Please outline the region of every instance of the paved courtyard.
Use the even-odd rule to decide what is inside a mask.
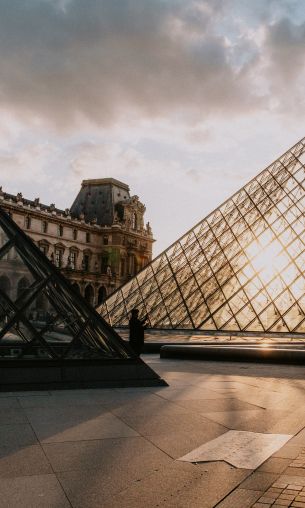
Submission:
[[[261,336],[262,337],[256,335],[252,337],[245,335],[221,335],[217,334],[209,335],[204,334],[197,331],[195,332],[188,330],[178,332],[175,330],[154,330],[148,329],[145,333],[145,344],[155,343],[158,344],[180,344],[196,344],[201,343],[205,344],[209,342],[214,344],[227,343],[231,344],[240,343],[250,344],[249,342],[258,344],[279,345],[281,344],[292,345],[298,344],[303,346],[305,342],[305,336],[292,336],[288,337],[278,336],[271,337]],[[119,335],[128,341],[129,331],[125,329],[117,329]]]
[[[305,507],[305,367],[258,364],[160,360],[157,355],[147,355],[143,358],[168,382],[169,387],[150,388],[0,393],[0,508],[98,508],[207,507],[230,508]],[[288,435],[287,442],[255,469],[239,467],[221,459],[195,463],[178,460],[192,451],[233,430],[263,434]],[[238,463],[239,450],[232,440],[232,450]]]

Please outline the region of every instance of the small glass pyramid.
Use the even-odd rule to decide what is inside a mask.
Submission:
[[[18,227],[10,217],[0,207],[0,359],[10,358],[19,359],[65,359],[86,360],[111,359],[126,360],[134,356],[119,336],[71,286],[68,282],[38,248]]]
[[[132,308],[137,307],[142,315],[148,314],[151,328],[194,329],[209,331],[224,331],[250,333],[288,333],[305,334],[305,214],[305,137],[268,167],[160,255],[135,277],[109,297],[99,309],[100,314],[114,326],[124,326],[128,324],[128,316]]]

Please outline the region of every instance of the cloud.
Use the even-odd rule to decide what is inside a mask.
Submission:
[[[36,185],[43,184],[47,181],[47,169],[45,165],[46,161],[53,158],[56,150],[55,148],[46,143],[33,143],[14,150],[1,150],[0,155],[0,171],[1,183],[22,182],[30,182],[32,186],[34,181]]]
[[[25,196],[33,198],[40,194],[42,201],[65,208],[72,203],[82,179],[112,176],[129,184],[132,192],[138,194],[145,203],[159,243],[164,247],[221,202],[303,134],[305,103],[304,49],[305,5],[299,0],[212,0],[0,0],[0,183],[11,193],[22,191]]]
[[[294,118],[305,112],[305,89],[304,85],[305,81],[305,54],[304,50],[305,42],[305,21],[296,23],[288,17],[284,17],[266,28],[263,62],[263,70],[265,74],[265,80],[269,88],[269,92],[274,109],[279,113],[286,115],[287,117]]]
[[[266,46],[269,51],[269,56],[273,69],[276,73],[276,77],[287,83],[297,78],[304,69],[305,61],[305,54],[304,50],[305,40],[305,22],[298,25],[294,23],[287,18],[284,18],[270,27],[267,35]]]
[[[258,111],[291,110],[291,97],[296,91],[297,103],[305,89],[299,73],[304,68],[305,8],[299,0],[257,0],[251,3],[240,0],[145,0],[37,0],[0,0],[0,110],[12,113],[24,122],[40,125],[46,122],[58,129],[95,125],[107,127],[145,118],[194,125],[212,116],[235,117]]]
[[[33,119],[45,119],[60,127],[78,125],[86,119],[97,124],[106,125],[114,122],[132,112],[145,117],[165,117],[170,114],[188,111],[190,115],[201,119],[209,114],[245,112],[259,105],[261,99],[251,87],[243,64],[249,60],[245,54],[253,51],[248,41],[241,53],[243,57],[236,66],[225,36],[215,29],[215,25],[221,22],[227,10],[225,1],[194,0],[187,2],[180,0],[126,0],[122,2],[118,0],[26,0],[22,2],[18,0],[0,0],[0,107],[13,110],[18,114]]]

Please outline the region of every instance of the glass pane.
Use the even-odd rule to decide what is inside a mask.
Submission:
[[[215,211],[205,218],[183,237],[157,258],[151,265],[158,284],[149,283],[142,274],[138,281],[143,301],[153,318],[153,322],[161,327],[178,326],[187,327],[197,327],[201,329],[240,330],[257,332],[270,331],[285,332],[290,331],[305,332],[304,306],[305,280],[305,229],[304,209],[305,205],[304,186],[305,170],[301,163],[305,162],[305,145],[300,143],[277,160]],[[125,302],[130,302],[130,292],[123,290]],[[184,316],[185,305],[191,316]],[[125,319],[122,305],[121,320]],[[140,292],[135,288],[134,293]]]
[[[0,248],[2,248],[8,241],[8,237],[6,233],[5,233],[1,227],[0,228]]]

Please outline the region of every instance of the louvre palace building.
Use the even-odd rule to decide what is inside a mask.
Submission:
[[[115,290],[131,278],[151,261],[153,238],[149,223],[144,224],[144,214],[146,209],[137,196],[131,196],[129,186],[112,178],[83,180],[81,188],[71,207],[64,210],[58,209],[55,204],[47,205],[41,204],[39,198],[33,200],[25,199],[21,193],[14,195],[5,193],[0,186],[0,205],[13,219],[21,229],[28,234],[40,249],[71,282],[74,287],[94,306],[99,304]],[[16,252],[13,250],[8,256],[17,256],[9,261],[10,270],[5,270],[4,264],[0,275],[0,288],[10,293],[12,297],[22,293],[30,282],[22,271]],[[47,311],[47,301],[41,301],[37,312]]]

